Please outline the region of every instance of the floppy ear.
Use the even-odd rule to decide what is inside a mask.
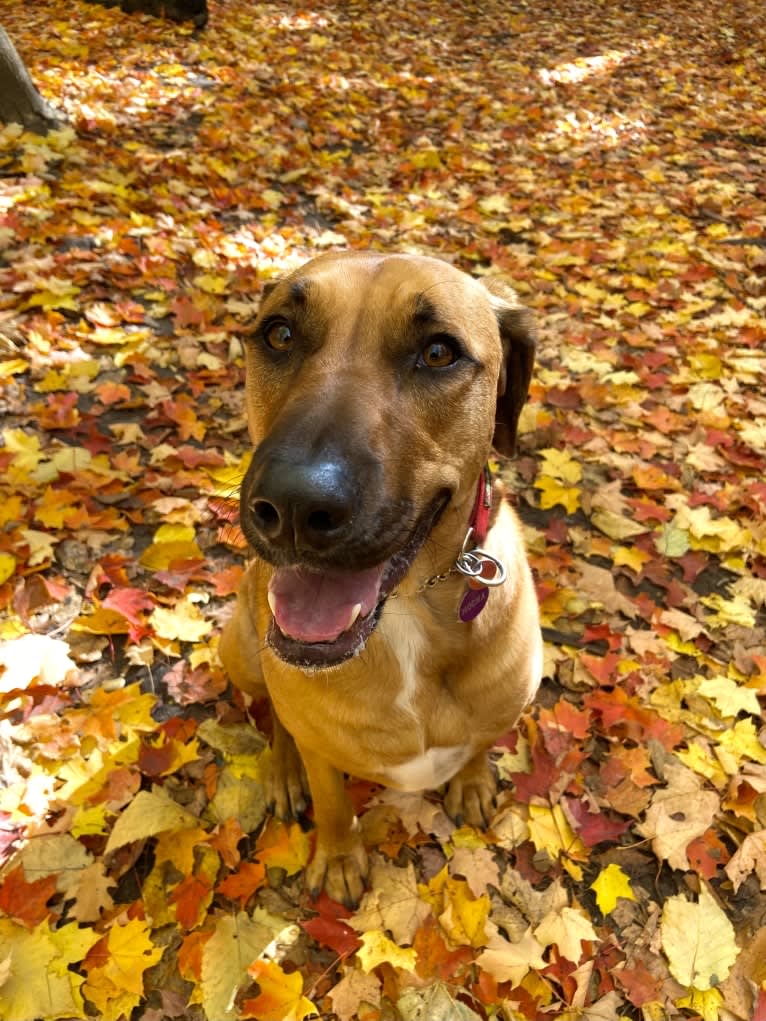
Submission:
[[[537,335],[532,313],[519,304],[517,297],[512,288],[497,278],[490,278],[483,281],[490,294],[490,302],[496,317],[503,347],[503,361],[498,382],[495,430],[492,444],[498,452],[509,457],[515,453],[518,419],[527,397],[529,384],[532,376]]]

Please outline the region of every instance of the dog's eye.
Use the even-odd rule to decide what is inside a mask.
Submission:
[[[448,338],[437,337],[430,340],[421,351],[417,363],[418,367],[437,368],[446,368],[458,360],[459,352],[455,344]]]
[[[268,347],[277,352],[287,352],[293,347],[293,338],[291,328],[283,321],[275,321],[268,325],[264,333],[265,342]]]

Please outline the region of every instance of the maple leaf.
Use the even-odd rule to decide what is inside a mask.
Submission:
[[[84,1005],[81,990],[84,978],[70,970],[70,966],[82,960],[90,949],[100,938],[98,933],[70,924],[52,930],[46,920],[31,931],[9,919],[0,918],[0,940],[4,949],[3,979],[0,983],[0,1015],[16,1021],[37,1021],[41,1018],[64,1018],[84,1015]],[[46,976],[45,983],[39,981],[41,974]]]
[[[361,937],[362,945],[356,955],[364,972],[369,973],[381,964],[387,963],[395,967],[411,972],[415,970],[417,956],[414,948],[401,948],[378,929],[363,933]]]
[[[32,929],[49,917],[50,913],[47,903],[56,891],[57,885],[56,878],[51,875],[27,883],[22,865],[19,865],[5,876],[0,887],[0,909],[6,915]]]
[[[308,1014],[317,1013],[315,1005],[303,995],[303,981],[299,972],[286,973],[277,963],[270,961],[256,961],[248,970],[250,975],[258,984],[260,992],[256,998],[244,1001],[242,1017],[251,1017],[261,1021],[302,1021]]]
[[[262,862],[242,862],[236,871],[217,885],[217,891],[227,897],[239,901],[242,908],[250,898],[266,881],[266,868]],[[311,922],[303,923],[307,929]]]
[[[106,962],[88,969],[88,977],[82,989],[85,994],[104,1016],[117,1016],[130,1013],[142,997],[144,986],[144,972],[160,960],[164,952],[163,948],[155,946],[151,939],[149,923],[138,919],[130,919],[123,925],[118,924],[111,927],[105,941]]]
[[[348,924],[359,933],[375,929],[389,931],[396,942],[402,944],[411,944],[418,929],[430,912],[430,906],[419,898],[415,872],[411,863],[404,869],[388,864],[374,863],[370,875],[370,890],[364,897],[357,912],[348,920]]]
[[[595,890],[597,903],[600,911],[605,915],[610,914],[617,905],[619,898],[624,898],[630,900],[636,900],[635,895],[632,890],[629,878],[618,865],[612,863],[602,870],[589,888]]]

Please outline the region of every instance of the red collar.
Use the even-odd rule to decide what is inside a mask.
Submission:
[[[488,532],[492,499],[492,479],[489,466],[485,465],[478,480],[476,495],[473,510],[469,524],[472,529],[472,542],[479,547],[485,541]]]

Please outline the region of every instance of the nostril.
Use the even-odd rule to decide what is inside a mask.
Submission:
[[[307,516],[306,523],[308,528],[315,533],[326,533],[332,531],[336,526],[336,521],[334,516],[327,510],[314,510]]]
[[[280,515],[276,507],[267,501],[263,500],[256,500],[252,507],[252,514],[256,527],[264,533],[270,535],[274,534],[279,530],[281,522]]]

